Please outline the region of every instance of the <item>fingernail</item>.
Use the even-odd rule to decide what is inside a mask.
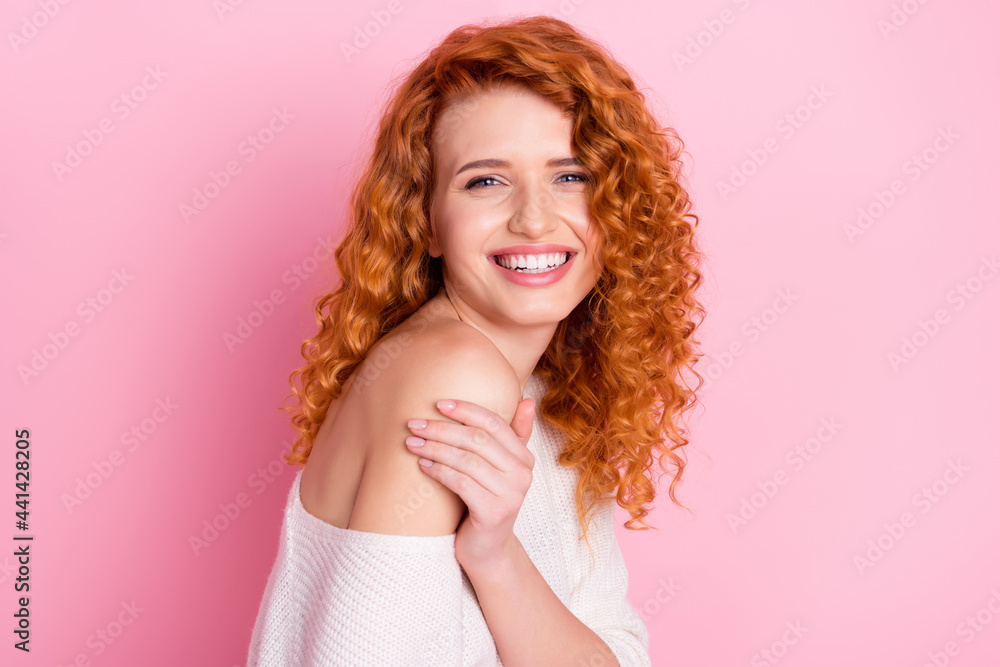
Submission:
[[[406,444],[413,447],[418,447],[422,446],[425,442],[424,438],[420,438],[415,436],[410,436],[405,439]]]
[[[437,401],[437,408],[444,410],[448,410],[452,409],[456,407],[456,403],[452,400],[441,400]]]
[[[423,419],[411,419],[407,422],[407,426],[412,429],[422,429],[427,427],[427,421]]]
[[[418,459],[419,464],[424,467],[428,467],[432,465],[433,461],[422,457]]]

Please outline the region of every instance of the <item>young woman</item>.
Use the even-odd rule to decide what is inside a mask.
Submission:
[[[656,123],[627,71],[591,40],[557,18],[533,17],[491,25],[465,25],[448,35],[400,85],[381,119],[372,157],[352,197],[353,222],[336,255],[342,285],[316,303],[319,333],[302,346],[306,364],[292,375],[294,424],[301,434],[287,460],[305,466],[295,477],[287,502],[278,555],[267,584],[251,641],[249,665],[649,665],[647,629],[626,597],[628,577],[612,523],[617,503],[641,523],[657,492],[652,463],[674,466],[670,498],[685,466],[675,450],[688,443],[679,421],[696,396],[681,374],[696,362],[694,331],[703,312],[693,293],[701,281],[688,196],[679,183],[681,141]]]

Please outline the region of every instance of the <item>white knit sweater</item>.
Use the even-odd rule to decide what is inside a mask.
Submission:
[[[277,557],[266,586],[249,647],[248,667],[309,666],[502,666],[499,655],[471,583],[454,556],[454,534],[439,536],[402,536],[338,528],[306,512],[299,497],[300,470],[291,485],[284,515]],[[649,666],[647,629],[626,596],[628,575],[614,532],[614,500],[602,500],[592,511],[589,538],[593,547],[593,559],[582,534],[574,503],[578,471],[558,465],[557,457],[566,437],[537,412],[528,448],[535,457],[532,481],[512,530],[549,586],[568,609],[607,643],[622,667]],[[546,386],[535,373],[527,381],[524,395],[540,402]]]

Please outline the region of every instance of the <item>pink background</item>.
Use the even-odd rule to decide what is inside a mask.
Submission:
[[[401,0],[400,11],[348,60],[342,50],[389,2],[237,2],[225,13],[212,0],[154,3],[14,1],[2,9],[0,260],[4,305],[3,451],[9,456],[1,502],[7,510],[0,569],[4,664],[242,665],[269,569],[293,469],[279,464],[293,432],[280,411],[303,339],[314,332],[310,301],[333,284],[335,267],[320,240],[336,245],[344,223],[345,201],[391,78],[404,73],[450,29],[496,12],[559,15],[601,41],[636,75],[656,112],[686,140],[690,183],[708,259],[702,372],[712,379],[692,420],[689,465],[680,493],[691,514],[660,498],[650,532],[618,531],[630,573],[630,598],[649,624],[653,665],[995,665],[1000,657],[997,345],[1000,235],[996,210],[1000,54],[997,3],[724,1],[653,4],[582,0],[488,3]],[[31,654],[13,650],[14,430],[31,429]],[[241,497],[250,502],[197,554],[189,541]],[[244,342],[226,343],[256,307],[264,311]],[[202,211],[182,214],[209,185]],[[82,143],[70,170],[53,168]],[[861,208],[873,215],[852,236]],[[37,351],[39,372],[21,377]],[[260,133],[260,151],[243,142]]]

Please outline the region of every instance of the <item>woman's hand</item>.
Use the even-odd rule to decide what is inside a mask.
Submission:
[[[511,425],[507,425],[497,414],[474,403],[457,400],[453,408],[446,408],[443,401],[438,401],[438,409],[459,424],[437,420],[428,420],[425,428],[408,427],[418,438],[406,438],[409,451],[420,455],[419,462],[424,472],[461,497],[468,509],[458,528],[455,541],[456,560],[466,569],[488,567],[507,556],[514,543],[513,526],[531,482],[534,457],[526,446],[533,429],[534,403],[532,399],[523,399],[517,406]],[[411,444],[425,438],[425,443],[419,446]]]

